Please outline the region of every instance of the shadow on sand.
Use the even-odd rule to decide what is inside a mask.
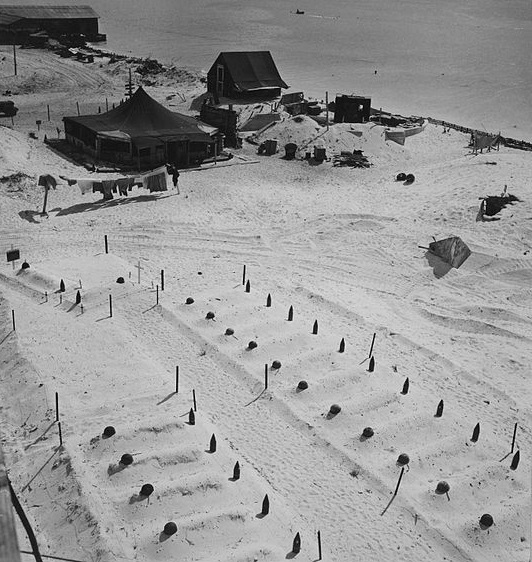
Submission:
[[[171,197],[174,193],[161,196],[158,192],[157,194],[122,197],[110,200],[101,200],[93,202],[84,203],[80,203],[58,211],[57,216],[94,211],[106,208],[110,208],[133,203],[141,203],[149,201],[155,201],[159,199],[163,199],[167,197]]]
[[[434,276],[437,278],[440,278],[446,275],[452,268],[452,266],[434,254],[429,251],[426,251],[425,255],[429,264],[433,269]]]

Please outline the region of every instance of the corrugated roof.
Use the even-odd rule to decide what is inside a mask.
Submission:
[[[0,23],[11,23],[17,19],[76,19],[99,18],[98,15],[91,6],[87,5],[70,6],[38,5],[0,5]],[[4,22],[2,18],[8,18],[15,17],[15,20]]]
[[[13,23],[22,19],[24,19],[19,16],[1,12],[1,5],[0,7],[0,26],[7,26],[12,24]]]
[[[210,136],[201,130],[195,118],[170,111],[148,95],[140,86],[130,99],[114,109],[102,114],[72,117],[64,117],[64,119],[82,125],[103,136],[118,138],[129,138],[140,143],[145,142],[146,138],[151,137],[168,140],[168,141],[186,139],[202,142],[211,142]]]
[[[246,51],[244,52],[222,52],[217,59],[217,63],[223,61],[227,68],[236,87],[242,91],[253,90],[261,88],[276,88],[274,87],[289,88],[282,79],[277,69],[270,52],[268,51]]]

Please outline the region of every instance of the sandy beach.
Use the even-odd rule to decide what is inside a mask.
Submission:
[[[62,182],[48,196],[48,217],[41,216],[43,189],[36,184],[40,174],[86,178],[88,171],[53,151],[43,140],[56,137],[64,115],[95,112],[123,98],[128,65],[100,59],[90,66],[41,50],[19,50],[20,76],[12,77],[8,47],[0,47],[0,79],[19,109],[13,126],[8,118],[0,122],[0,250],[20,249],[21,259],[14,266],[4,260],[0,273],[0,435],[11,481],[36,534],[41,553],[86,562],[119,560],[207,562],[314,561],[319,558],[318,531],[323,561],[412,562],[528,562],[531,555],[531,458],[532,221],[531,153],[507,148],[475,155],[468,146],[469,135],[431,124],[401,146],[385,139],[383,127],[366,124],[332,126],[327,133],[309,118],[284,120],[267,132],[281,142],[305,143],[319,135],[330,159],[319,165],[257,154],[257,146],[245,142],[229,162],[182,171],[178,189],[154,194],[135,187],[128,197],[107,201]],[[206,89],[201,73],[177,68],[153,78],[145,91],[170,109],[188,114],[191,101]],[[459,236],[473,252],[459,269],[449,267],[425,250],[430,241]],[[481,198],[504,191],[520,199],[489,220],[476,220]],[[372,164],[367,170],[332,166],[335,152],[360,149]],[[21,524],[17,529],[21,550],[32,550]],[[394,180],[399,172],[416,174],[411,186]],[[495,524],[486,530],[478,525],[482,514],[490,514]],[[139,491],[148,482],[155,490],[148,498]],[[162,532],[166,523],[176,522],[176,534]],[[435,493],[442,480],[449,484],[448,494]],[[133,455],[131,465],[119,464],[123,454]],[[409,464],[397,464],[400,454],[408,454]],[[113,436],[102,435],[107,425],[116,428]],[[57,392],[62,445],[56,417]],[[297,533],[302,549],[293,551]],[[471,440],[477,423],[481,435]],[[510,467],[519,450],[518,467]]]

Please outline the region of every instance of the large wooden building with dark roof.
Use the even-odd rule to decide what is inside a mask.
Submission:
[[[53,37],[58,37],[64,35],[83,35],[89,40],[98,37],[98,14],[89,5],[67,6],[43,5],[0,5],[0,44],[11,44],[24,43],[30,34],[43,30]]]

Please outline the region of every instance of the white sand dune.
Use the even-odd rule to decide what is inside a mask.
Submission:
[[[508,149],[472,156],[467,148],[468,136],[430,125],[402,147],[385,141],[377,128],[357,126],[362,136],[332,126],[326,139],[328,153],[360,147],[373,165],[368,169],[333,168],[330,161],[314,167],[302,160],[256,156],[256,147],[247,144],[240,153],[259,163],[182,172],[179,190],[154,195],[135,189],[127,199],[104,202],[65,184],[49,193],[49,218],[41,218],[42,190],[33,183],[40,173],[83,177],[87,172],[47,149],[28,116],[14,128],[0,127],[0,177],[24,172],[22,182],[0,182],[0,236],[2,252],[14,246],[31,267],[24,271],[5,263],[0,272],[0,332],[2,444],[9,462],[10,478],[34,527],[42,553],[84,560],[280,561],[289,558],[317,560],[317,530],[321,532],[324,560],[525,562],[530,557],[530,452],[532,448],[529,373],[532,358],[531,163],[529,154]],[[449,269],[419,246],[452,235],[461,236],[473,253],[459,269]],[[500,194],[505,184],[521,201],[502,210],[497,221],[476,222],[480,196]],[[279,140],[302,142],[316,126],[306,120],[298,124],[276,126]],[[82,83],[87,101],[102,96],[101,82],[79,70],[69,88]],[[34,117],[45,102],[47,92],[24,98],[24,111]],[[402,452],[411,457],[396,498],[390,504],[401,470],[395,462]],[[511,471],[510,447],[515,422],[520,465]],[[415,173],[416,181],[409,187],[393,180],[399,171]],[[110,90],[119,91],[121,78],[100,70]],[[496,524],[488,532],[479,528],[479,517],[490,512]],[[55,419],[55,392],[59,394],[62,448]],[[124,453],[133,454],[133,464],[118,471],[116,465]],[[145,482],[155,486],[149,501],[137,495]],[[375,371],[369,372],[368,353],[374,333]],[[160,535],[169,520],[178,524],[175,536]],[[449,498],[434,491],[442,479],[450,484]],[[195,426],[188,423],[194,390],[197,402]],[[291,550],[297,532],[303,545],[297,557]],[[270,514],[260,517],[264,495],[270,500]],[[244,263],[251,288],[247,294],[241,281]],[[112,424],[116,435],[103,439],[103,429]],[[235,462],[241,465],[241,479],[232,481]],[[470,440],[476,423],[481,427],[478,443]],[[208,452],[212,434],[216,434],[217,452]],[[434,417],[440,399],[444,401],[443,417]],[[365,427],[373,427],[372,438],[360,438]],[[328,413],[332,403],[342,406],[337,416]],[[265,364],[269,366],[268,389],[264,389]],[[163,269],[166,289],[157,291]],[[176,365],[179,369],[179,393],[175,393]],[[22,526],[19,535],[23,548],[28,549]],[[401,392],[407,376],[411,385],[407,394]],[[308,382],[307,390],[296,389],[301,379]],[[108,235],[109,255],[104,253],[104,235]],[[74,301],[79,290],[84,311]],[[67,291],[57,293],[62,278]],[[68,94],[56,102],[64,108]]]

